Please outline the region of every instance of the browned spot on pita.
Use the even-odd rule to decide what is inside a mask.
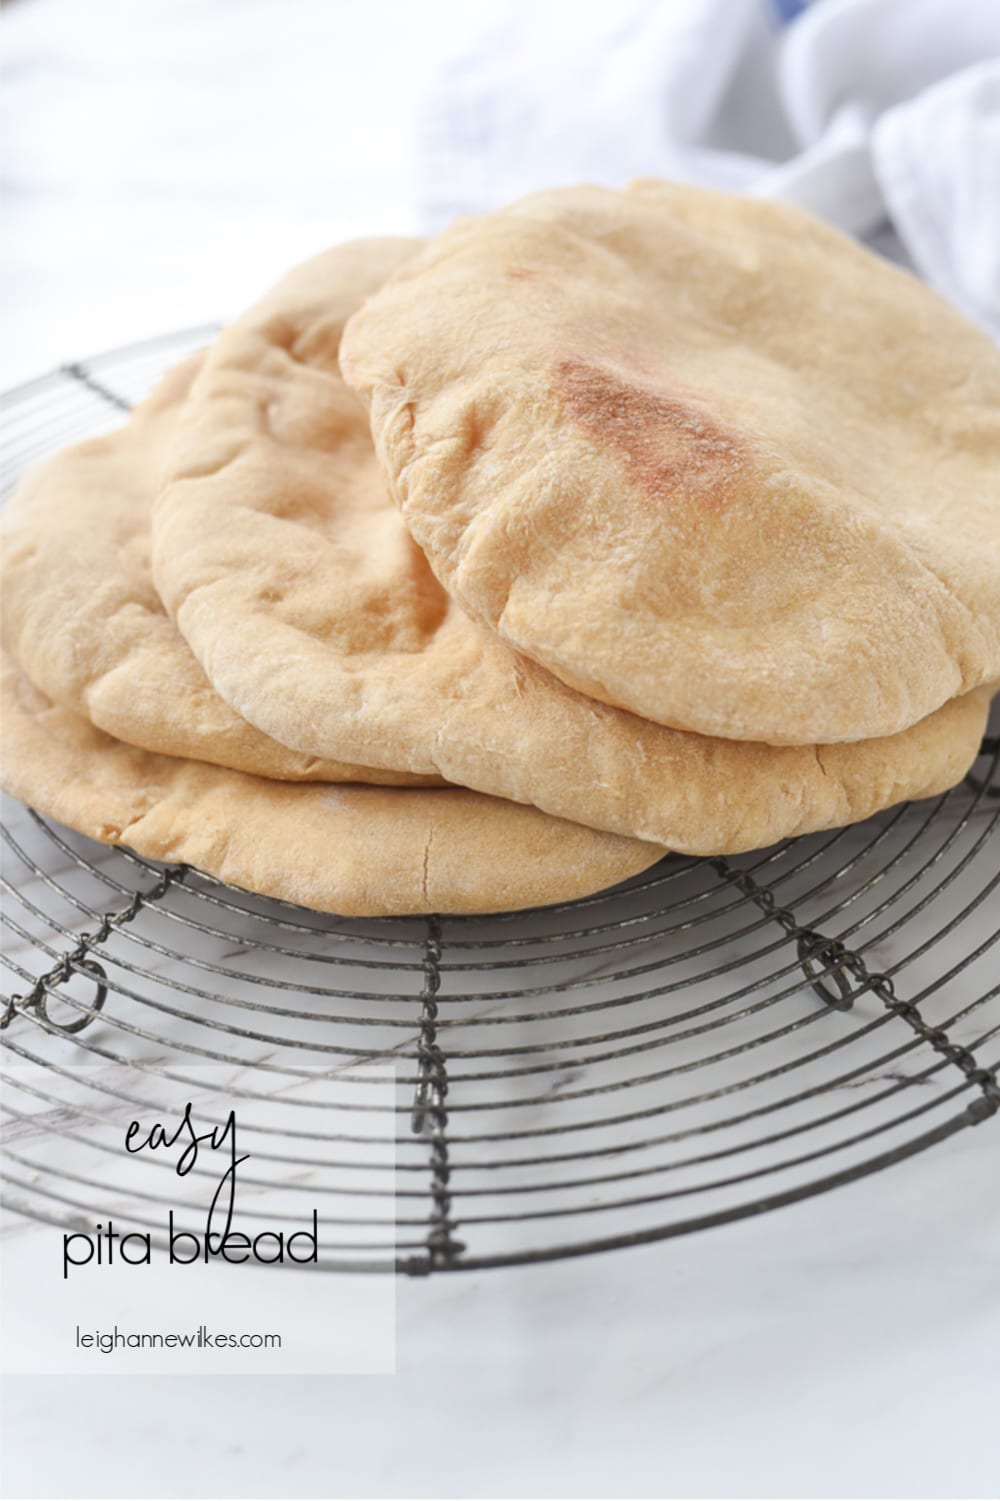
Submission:
[[[521,267],[510,267],[507,272],[507,276],[512,279],[528,282],[538,282],[542,280],[541,276],[537,272]]]
[[[635,485],[650,498],[661,500],[693,493],[706,503],[723,504],[729,499],[746,457],[744,440],[714,417],[686,393],[627,377],[612,368],[577,358],[568,358],[556,365],[555,386],[575,422],[602,445],[614,449],[624,458]]]

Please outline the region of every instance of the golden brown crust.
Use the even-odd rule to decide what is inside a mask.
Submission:
[[[164,447],[201,361],[197,356],[168,374],[122,429],[67,449],[28,474],[3,518],[2,617],[5,646],[45,694],[121,740],[148,750],[197,759],[261,775],[295,780],[364,781],[407,785],[440,779],[312,756],[287,748],[252,726],[217,695],[163,607],[153,585],[150,568],[151,511]]]
[[[362,406],[341,381],[336,356],[338,327],[373,278],[412,250],[392,243],[334,250],[293,274],[218,340],[187,408],[156,513],[156,576],[163,596],[220,693],[259,728],[304,752],[442,774],[448,781],[539,807],[556,816],[697,854],[729,853],[767,845],[779,838],[858,820],[898,801],[939,791],[959,780],[975,756],[986,708],[978,697],[955,701],[897,737],[845,746],[777,748],[672,731],[576,692],[467,617],[441,588],[387,495],[374,458]]]
[[[201,763],[151,754],[113,740],[80,717],[51,704],[5,655],[2,662],[3,788],[38,811],[104,843],[127,846],[146,858],[191,865],[232,885],[320,910],[355,916],[502,911],[571,900],[626,879],[655,863],[665,852],[657,847],[549,818],[536,810],[454,788],[419,789],[278,782]]]
[[[887,736],[909,727],[953,697],[1000,676],[1000,351],[915,279],[883,263],[794,206],[648,182],[620,192],[588,187],[539,194],[505,211],[457,222],[350,319],[340,351],[346,377],[368,402],[376,447],[409,528],[450,593],[469,613],[575,688],[664,724],[727,738],[799,745]]]

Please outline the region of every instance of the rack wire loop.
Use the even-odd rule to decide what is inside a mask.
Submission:
[[[730,859],[669,858],[615,890],[533,912],[368,921],[332,917],[238,891],[184,866],[163,866],[94,844],[14,805],[5,832],[3,1034],[6,1197],[20,1215],[69,1228],[101,1218],[118,1158],[101,1127],[147,1114],[171,1090],[198,1091],[208,1125],[238,1109],[248,1185],[280,1194],[275,1223],[298,1223],[284,1198],[305,1182],[321,1212],[323,1269],[426,1275],[550,1260],[660,1241],[792,1205],[874,1174],[1000,1115],[1000,935],[994,914],[1000,880],[1000,740],[993,727],[974,772],[949,793],[869,820]],[[169,364],[201,347],[212,330],[198,329],[72,364],[10,395],[0,417],[6,489],[35,460],[119,421]],[[120,1207],[136,1229],[160,1225],[177,1180],[165,1169],[165,1185]],[[396,1088],[376,1090],[371,1060],[392,1066]],[[278,1130],[266,1110],[275,1093],[293,1114]],[[95,987],[88,1001],[64,990],[74,975]],[[393,1139],[393,1163],[378,1154]]]
[[[843,944],[811,929],[800,929],[797,935],[797,952],[804,972],[811,982],[812,989],[826,1005],[841,1011],[848,1011],[854,1006],[855,994],[845,967],[847,951]]]
[[[0,1017],[0,1030],[5,1029],[16,1016],[36,1012],[55,1030],[70,1035],[80,1032],[92,1023],[103,1009],[108,994],[107,975],[100,963],[92,957],[91,950],[107,942],[113,931],[133,922],[143,908],[155,904],[175,882],[181,881],[189,868],[178,866],[165,868],[154,885],[145,891],[137,891],[122,908],[102,916],[97,928],[80,935],[71,951],[60,958],[46,974],[38,978],[27,993],[10,997]],[[71,1021],[54,1021],[48,1011],[48,1000],[56,986],[66,983],[74,973],[84,973],[95,979],[96,989],[94,1001],[87,1008],[68,997],[60,997],[82,1013]]]

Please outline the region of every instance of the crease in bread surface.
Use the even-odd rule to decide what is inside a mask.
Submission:
[[[912,275],[888,265],[795,205],[646,181],[621,191],[586,186],[537,194],[503,210],[457,221],[351,316],[341,348],[342,370],[368,406],[374,441],[394,499],[443,584],[469,614],[572,687],[664,725],[729,739],[796,745],[883,738],[909,728],[952,698],[1000,678],[1000,350]]]
[[[196,761],[162,756],[114,740],[83,718],[47,700],[5,652],[0,689],[4,729],[3,787],[20,801],[96,840],[131,848],[148,859],[190,865],[229,884],[317,910],[351,916],[382,916],[424,913],[483,913],[545,905],[591,894],[642,872],[664,856],[663,848],[554,819],[537,810],[458,788],[408,788],[278,781]]]
[[[170,371],[122,429],[68,448],[32,471],[19,487],[4,517],[1,602],[4,645],[46,695],[119,739],[146,749],[282,779],[418,784],[441,780],[390,767],[381,768],[303,753],[275,741],[238,714],[215,691],[160,601],[151,577],[151,514],[163,451],[201,363],[200,355]]]
[[[464,612],[443,586],[389,495],[361,401],[342,379],[343,327],[365,298],[364,319],[389,292],[419,275],[421,246],[410,241],[362,241],[335,248],[293,272],[221,335],[206,358],[167,450],[161,491],[154,510],[154,575],[158,591],[218,694],[262,731],[305,756],[340,759],[427,775],[536,807],[561,818],[694,854],[733,853],[862,818],[904,798],[930,795],[958,782],[975,756],[985,719],[986,693],[963,694],[895,735],[824,745],[776,746],[671,729],[571,687]],[[464,423],[454,443],[475,443],[486,474],[529,462],[545,505],[564,506],[550,463],[533,444],[523,461],[499,441],[511,416],[495,399],[466,412],[461,392],[454,396]],[[498,590],[506,614],[523,609],[524,586],[495,565],[492,536],[478,548],[478,520],[454,540],[464,566]],[[537,590],[573,595],[575,585],[552,574],[553,538],[523,548],[538,570]],[[676,421],[701,424],[703,440],[729,464],[736,441],[719,418],[691,417],[689,404]],[[401,357],[388,392],[401,427],[419,379]],[[624,662],[629,662],[632,642],[598,609],[595,620]],[[698,674],[710,680],[716,663],[709,641],[699,653]],[[504,558],[523,547],[512,513]],[[624,538],[607,538],[608,577]],[[460,323],[450,335],[458,347],[468,335]],[[445,433],[435,442],[442,455],[453,440]],[[723,566],[720,591],[737,560]]]

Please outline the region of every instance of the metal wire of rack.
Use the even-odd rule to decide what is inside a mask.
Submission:
[[[97,845],[15,805],[5,827],[5,1197],[14,1213],[64,1226],[92,1224],[107,1208],[99,1122],[149,1105],[159,1081],[204,1085],[206,1065],[229,1067],[224,1087],[208,1085],[208,1120],[221,1121],[235,1100],[256,1169],[272,1188],[305,1179],[324,1205],[323,1268],[419,1274],[550,1260],[663,1239],[785,1206],[882,1169],[1000,1113],[1000,975],[995,891],[1000,882],[1000,737],[989,735],[971,776],[946,796],[730,861],[672,857],[621,887],[572,904],[489,918],[339,920],[229,888],[187,867],[164,867]],[[65,444],[114,425],[168,365],[204,343],[211,330],[199,328],[67,366],[6,398],[2,434],[5,495],[25,467]],[[276,1133],[259,1110],[274,1089],[308,1078],[294,1126]],[[152,1229],[173,1184],[123,1208],[130,1228]],[[372,1163],[370,1150],[388,1109],[396,1145],[393,1170]],[[392,1099],[365,1090],[371,1061],[393,1065]],[[348,1110],[350,1130],[327,1128],[333,1100]],[[90,1145],[91,1165],[81,1171],[69,1148]],[[40,1150],[40,1128],[66,1152]]]

